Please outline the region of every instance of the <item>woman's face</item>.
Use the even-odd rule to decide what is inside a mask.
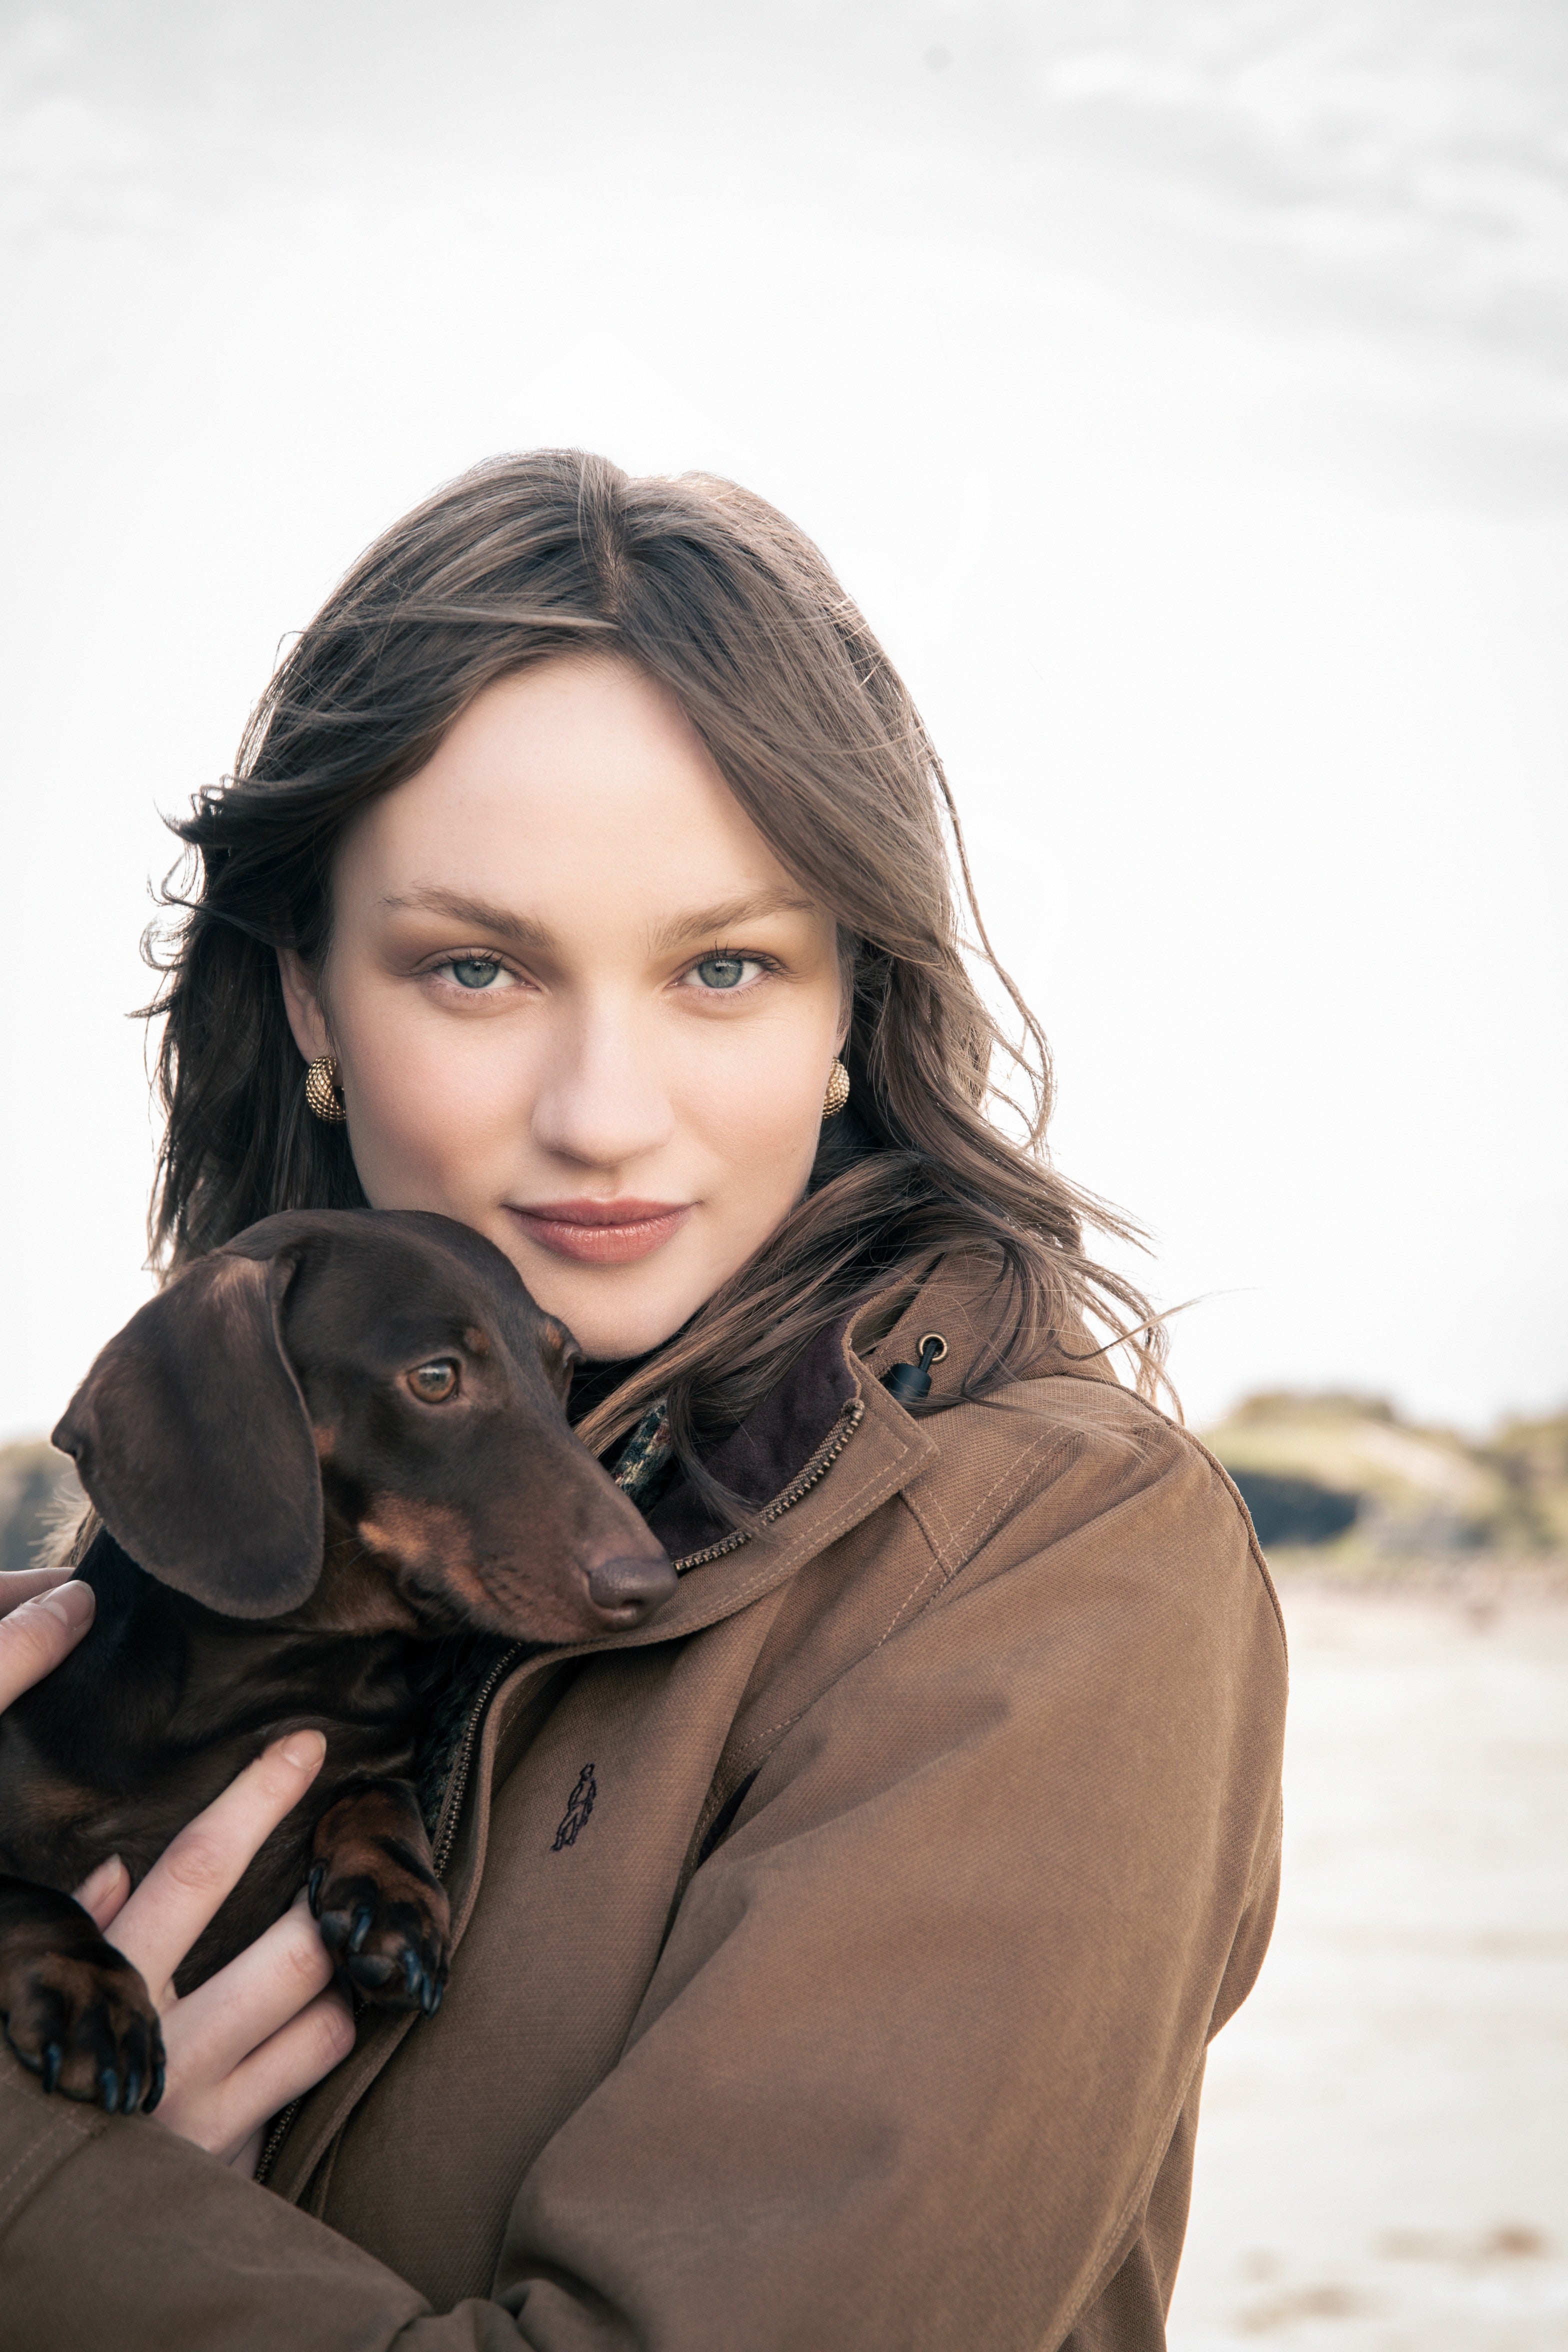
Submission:
[[[825,1085],[847,1024],[834,922],[775,858],[732,796],[672,696],[633,667],[613,658],[561,657],[495,684],[474,701],[422,772],[376,802],[347,832],[333,871],[333,934],[323,969],[311,977],[291,955],[280,960],[292,1028],[305,1056],[336,1055],[355,1165],[374,1207],[441,1212],[485,1234],[507,1254],[541,1305],[567,1323],[589,1358],[632,1356],[660,1343],[752,1255],[802,1196],[817,1144]]]

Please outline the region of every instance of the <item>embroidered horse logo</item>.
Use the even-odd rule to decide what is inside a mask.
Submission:
[[[593,1763],[584,1765],[570,1795],[566,1812],[556,1832],[552,1850],[556,1853],[574,1844],[594,1809],[597,1792]]]

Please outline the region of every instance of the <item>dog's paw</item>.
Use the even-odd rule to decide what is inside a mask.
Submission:
[[[102,1945],[103,1960],[48,1952],[16,1960],[0,1978],[0,2003],[6,2010],[6,2040],[21,2063],[41,2077],[45,2089],[118,2113],[152,2112],[162,2095],[164,2080],[164,2053],[157,2013],[140,1974],[110,1946]]]
[[[308,1894],[323,1941],[341,1972],[372,2002],[387,2007],[419,2010],[433,2016],[441,2004],[450,1956],[449,1909],[445,1891],[437,1881],[426,1885],[411,1872],[343,1870],[319,1859],[311,1871]]]

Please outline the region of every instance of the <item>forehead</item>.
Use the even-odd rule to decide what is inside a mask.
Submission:
[[[338,891],[367,910],[439,892],[497,903],[551,920],[582,912],[599,893],[613,891],[616,915],[644,923],[676,908],[755,894],[799,895],[797,887],[735,799],[709,751],[669,691],[629,664],[610,658],[570,656],[540,665],[493,684],[459,718],[426,767],[371,806],[351,829],[339,857]]]

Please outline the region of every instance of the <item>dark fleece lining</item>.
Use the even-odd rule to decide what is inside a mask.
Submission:
[[[745,1420],[705,1456],[705,1466],[751,1510],[761,1509],[786,1488],[823,1444],[858,1389],[844,1347],[848,1317],[819,1333],[791,1369]],[[647,1514],[650,1529],[675,1560],[721,1540],[731,1529],[695,1492],[687,1477],[679,1474]]]

